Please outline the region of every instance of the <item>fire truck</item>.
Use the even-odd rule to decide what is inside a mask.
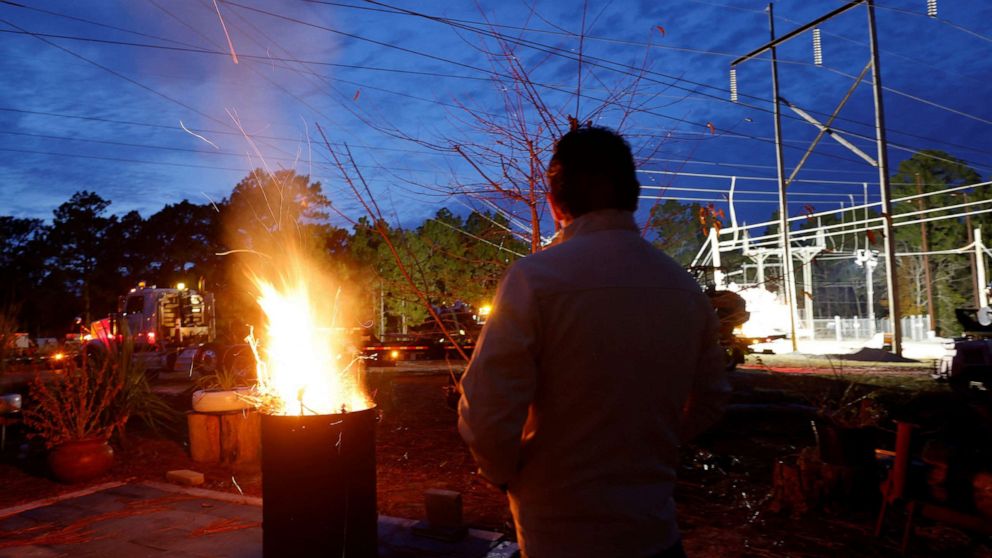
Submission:
[[[162,288],[142,282],[119,298],[117,311],[91,325],[86,349],[91,355],[105,350],[111,343],[123,341],[126,334],[133,343],[133,357],[149,372],[184,372],[191,376],[195,373],[206,374],[215,372],[220,365],[234,365],[236,360],[245,360],[248,346],[225,347],[216,342],[216,324],[213,294],[188,288],[182,282],[172,288]]]

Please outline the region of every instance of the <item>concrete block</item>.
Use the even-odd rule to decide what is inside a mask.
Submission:
[[[181,470],[171,470],[166,473],[166,479],[170,482],[187,486],[198,486],[204,484],[204,475],[198,472],[186,469]]]
[[[433,529],[458,528],[462,527],[463,516],[462,511],[462,497],[459,492],[440,489],[427,489],[424,494],[427,522]]]

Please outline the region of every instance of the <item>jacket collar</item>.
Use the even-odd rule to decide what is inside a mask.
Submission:
[[[633,213],[629,211],[613,209],[603,209],[584,214],[574,220],[562,230],[561,240],[565,241],[573,237],[605,230],[628,230],[636,232],[639,230],[635,222]]]

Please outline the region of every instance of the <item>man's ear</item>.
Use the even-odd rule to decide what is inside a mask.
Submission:
[[[547,195],[547,199],[554,222],[559,226],[563,228],[572,220],[565,209],[560,207],[555,200],[554,196],[549,192]]]

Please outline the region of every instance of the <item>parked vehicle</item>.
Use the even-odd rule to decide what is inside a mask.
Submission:
[[[433,317],[428,317],[424,322],[410,328],[408,333],[394,334],[385,334],[381,340],[369,333],[363,341],[363,353],[370,358],[371,365],[390,366],[399,361],[424,360],[442,360],[448,358],[461,358],[455,345],[470,356],[480,332],[490,311],[489,307],[476,308],[468,304],[458,303],[449,307],[436,307],[435,310],[443,323],[446,334]]]
[[[212,294],[188,288],[181,283],[173,288],[160,288],[142,283],[119,298],[118,311],[92,324],[89,328],[85,350],[91,354],[105,350],[111,342],[124,340],[125,334],[133,343],[133,358],[141,363],[148,372],[184,372],[189,375],[214,373],[220,366],[239,366],[247,374],[254,370],[254,361],[247,345],[224,345],[217,342],[214,298]]]
[[[945,353],[932,375],[936,380],[949,382],[952,388],[963,390],[978,390],[987,391],[992,390],[992,309],[985,307],[980,309],[968,308],[959,308],[955,310],[956,317],[964,329],[963,335],[945,343]]]

